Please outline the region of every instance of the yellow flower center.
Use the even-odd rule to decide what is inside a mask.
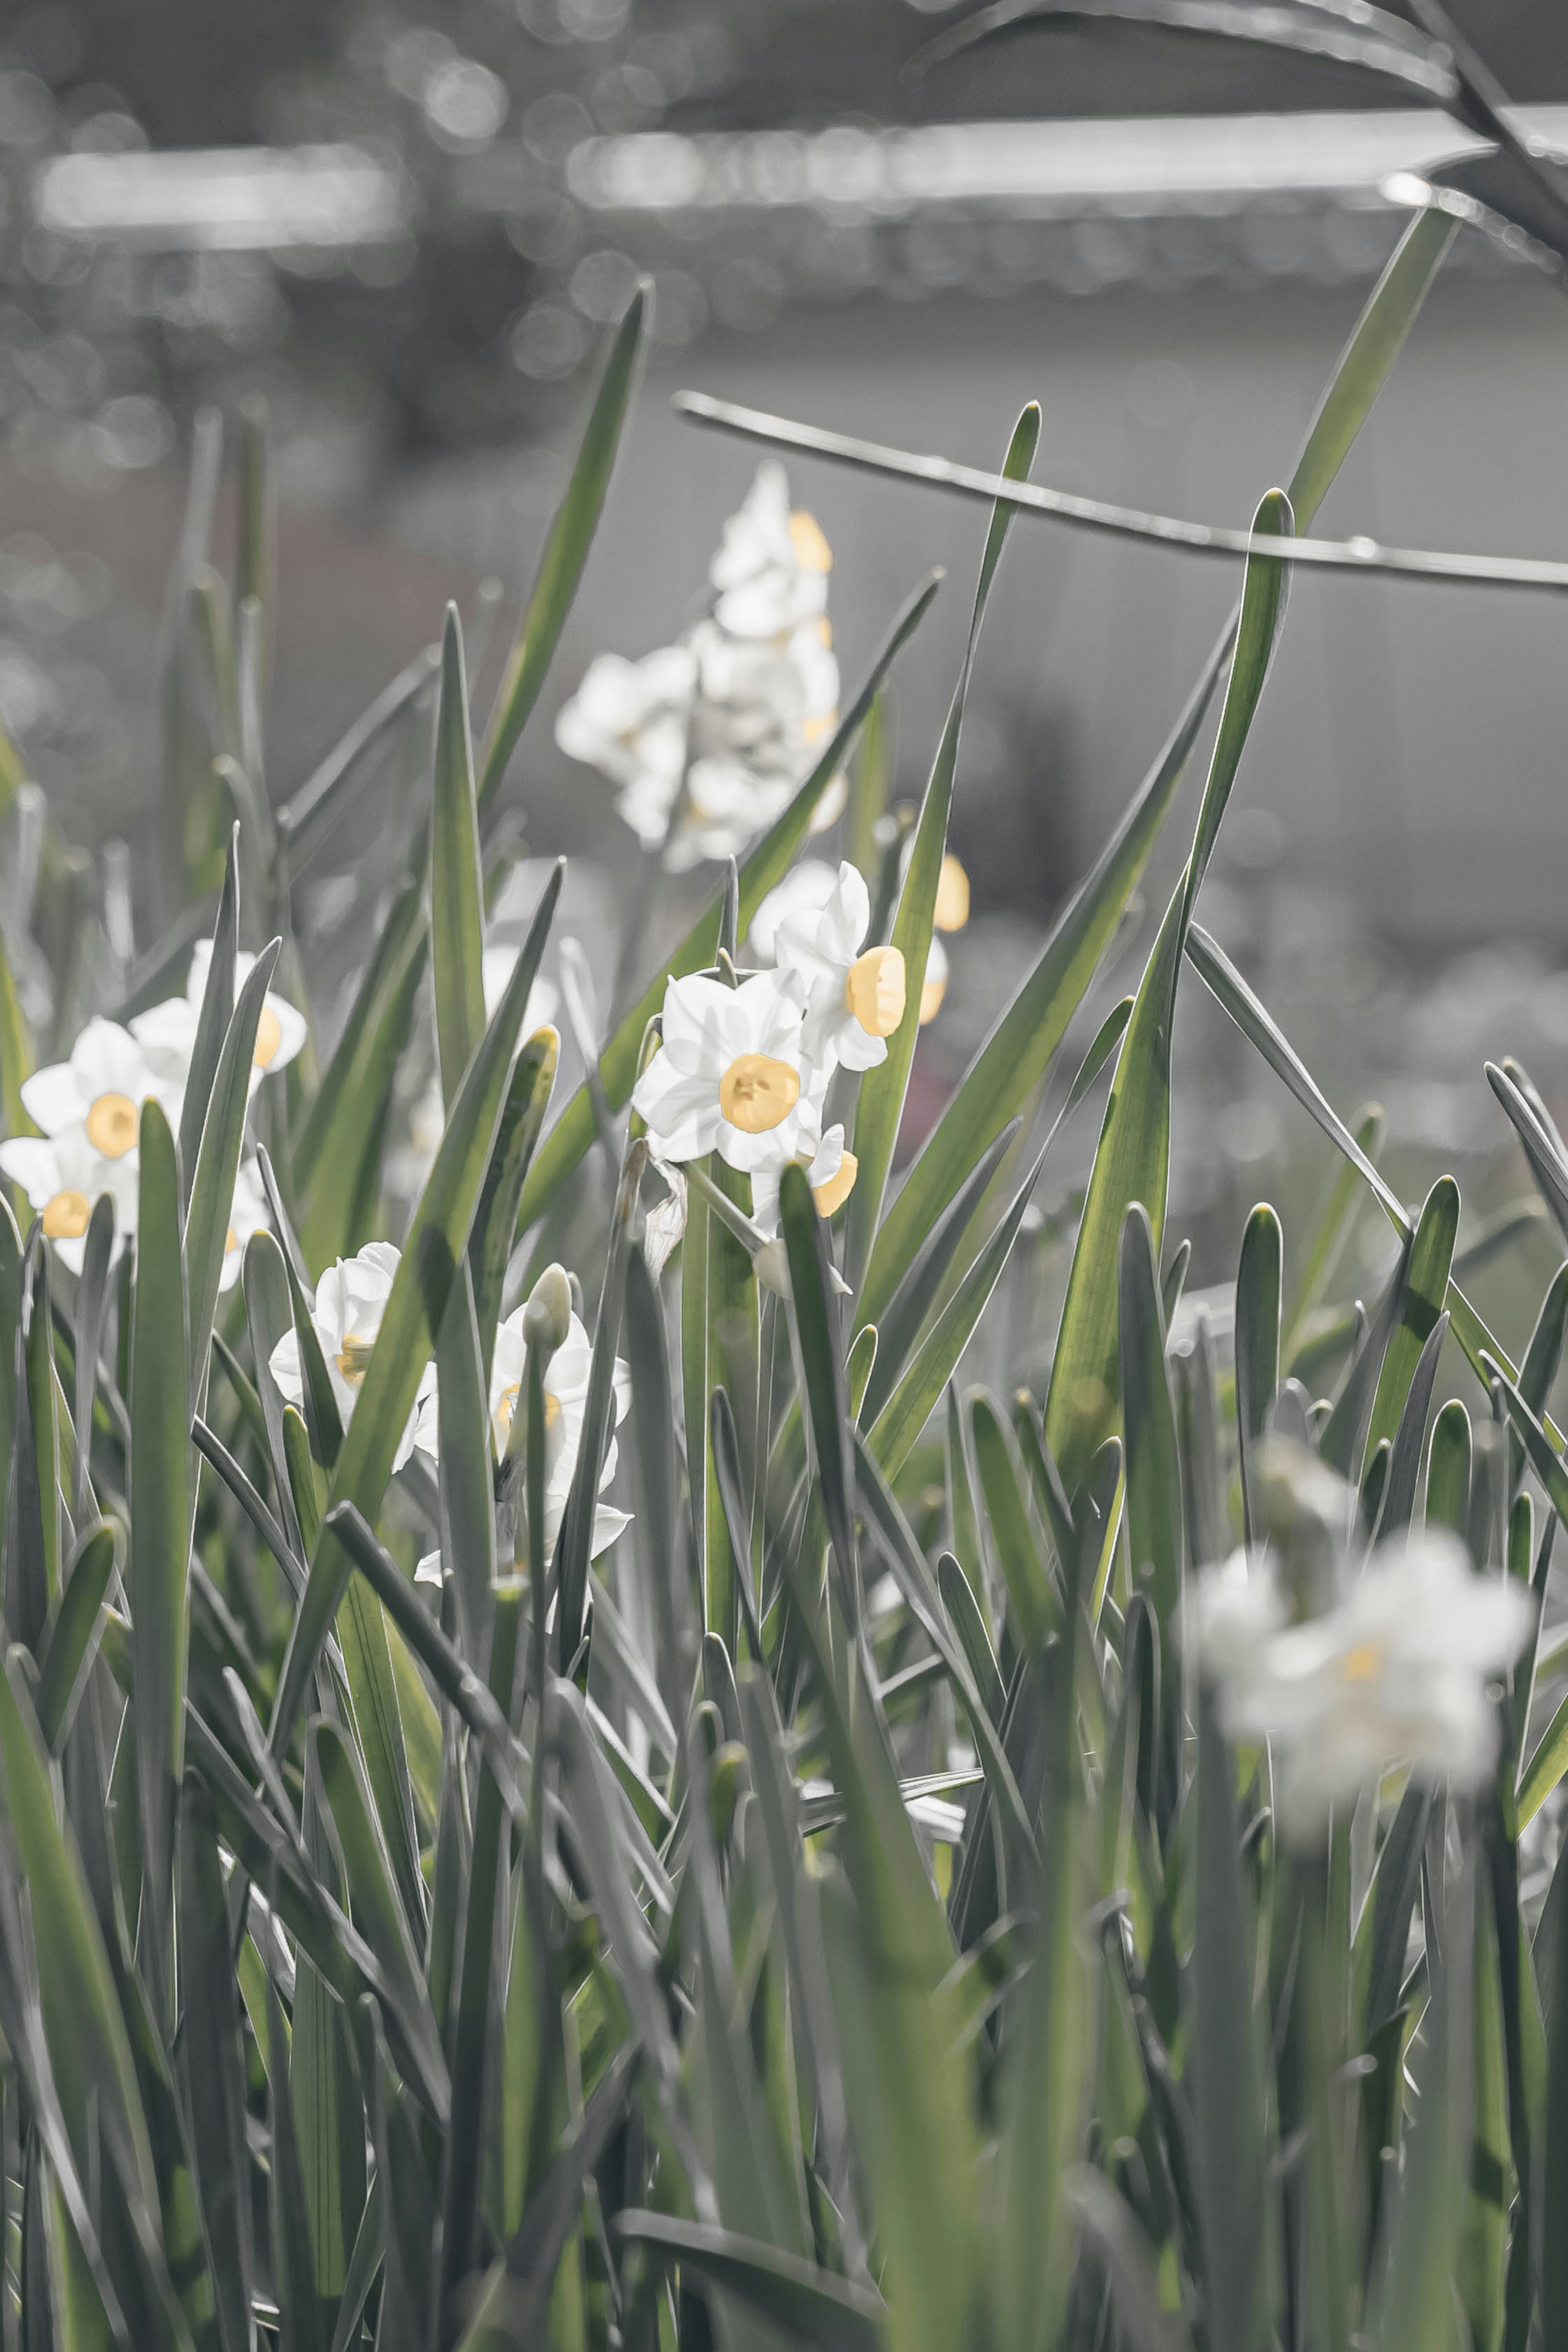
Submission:
[[[830,546],[817,520],[808,509],[795,509],[789,517],[789,533],[796,560],[804,571],[826,573],[831,571],[832,560]]]
[[[1383,1673],[1385,1656],[1385,1645],[1375,1641],[1365,1641],[1355,1644],[1345,1654],[1340,1664],[1340,1678],[1345,1683],[1364,1684],[1377,1680]]]
[[[47,1203],[42,1213],[42,1230],[47,1238],[60,1240],[79,1238],[86,1231],[91,1214],[87,1196],[78,1190],[68,1188],[56,1192]]]
[[[800,1076],[788,1064],[766,1055],[753,1053],[741,1055],[730,1064],[719,1081],[719,1105],[725,1119],[746,1134],[758,1135],[777,1128],[794,1108],[800,1095]]]
[[[970,908],[970,883],[965,868],[956,856],[949,852],[944,856],[938,879],[933,919],[935,929],[945,931],[958,931],[967,924]]]
[[[936,977],[927,976],[922,987],[919,1015],[919,1025],[924,1026],[929,1024],[939,1011],[946,991],[947,980],[945,972]]]
[[[831,1216],[847,1199],[853,1188],[858,1173],[858,1160],[853,1153],[847,1150],[843,1153],[840,1168],[834,1175],[812,1189],[812,1197],[819,1214],[825,1218]]]
[[[98,1097],[89,1108],[85,1123],[87,1137],[99,1153],[108,1158],[121,1158],[137,1141],[138,1115],[136,1103],[127,1095],[118,1092],[108,1092]]]
[[[496,1406],[496,1416],[505,1435],[509,1435],[521,1385],[519,1381],[512,1383],[503,1390]],[[546,1389],[543,1397],[544,1423],[547,1434],[559,1419],[561,1409],[559,1398]]]
[[[281,1024],[276,1013],[264,1002],[257,1025],[253,1058],[254,1066],[265,1070],[269,1066],[277,1054],[282,1040]]]
[[[225,1255],[232,1252],[239,1245],[238,1237],[232,1224],[226,1229],[225,1245]]]
[[[362,1381],[369,1368],[374,1343],[374,1339],[346,1336],[341,1350],[336,1358],[337,1368],[347,1384],[356,1388]]]
[[[906,996],[904,962],[901,950],[887,944],[868,949],[852,964],[846,978],[845,1006],[863,1029],[875,1037],[889,1037],[897,1030],[904,1013]]]

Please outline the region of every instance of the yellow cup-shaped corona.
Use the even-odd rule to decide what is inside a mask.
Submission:
[[[94,1100],[84,1121],[88,1139],[97,1151],[108,1158],[121,1158],[137,1143],[138,1116],[136,1102],[121,1092],[106,1092]]]
[[[45,1205],[41,1217],[42,1230],[47,1237],[57,1240],[74,1240],[85,1234],[89,1221],[90,1208],[86,1195],[75,1188],[68,1188],[55,1193]]]
[[[936,1015],[940,1009],[946,991],[947,980],[945,970],[936,976],[927,976],[922,989],[918,1025],[926,1026]]]
[[[789,517],[789,530],[791,544],[797,562],[804,571],[825,573],[831,570],[831,553],[828,541],[814,516],[807,509],[794,509]]]
[[[940,869],[934,908],[933,920],[936,929],[951,932],[960,930],[967,924],[970,909],[970,884],[966,869],[956,856],[950,852],[945,855]]]
[[[746,1134],[758,1135],[777,1128],[794,1108],[800,1094],[800,1076],[787,1063],[763,1054],[749,1053],[740,1055],[727,1066],[719,1082],[719,1105],[725,1119]]]
[[[904,961],[900,949],[891,945],[880,945],[865,950],[851,967],[846,979],[845,1003],[862,1027],[873,1035],[884,1038],[895,1033],[904,1014],[906,997]]]
[[[845,1150],[839,1170],[834,1175],[812,1189],[812,1198],[820,1216],[830,1217],[846,1201],[852,1190],[858,1174],[858,1160],[854,1153]]]

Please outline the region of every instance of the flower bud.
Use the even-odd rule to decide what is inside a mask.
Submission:
[[[572,1309],[570,1282],[564,1267],[554,1262],[544,1269],[532,1289],[524,1312],[523,1333],[528,1346],[548,1359],[564,1344],[570,1330]]]

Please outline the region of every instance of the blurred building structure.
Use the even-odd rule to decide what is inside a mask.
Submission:
[[[722,15],[638,0],[474,0],[426,24],[413,12],[284,10],[223,29],[234,14],[168,1],[140,47],[114,0],[26,9],[0,38],[0,159],[7,185],[0,421],[15,477],[0,536],[0,693],[41,765],[80,773],[81,712],[102,709],[101,784],[128,821],[152,799],[146,729],[114,714],[145,682],[159,569],[177,533],[176,456],[196,399],[268,390],[297,522],[286,530],[277,753],[282,786],[413,649],[414,593],[472,595],[484,572],[521,591],[549,517],[589,355],[643,269],[657,286],[655,354],[602,541],[562,655],[558,696],[601,648],[637,655],[675,633],[758,456],[674,419],[666,394],[683,381],[819,424],[989,464],[1025,398],[1042,399],[1041,478],[1166,511],[1238,522],[1289,464],[1338,347],[1404,221],[1414,176],[1468,144],[1450,121],[1319,61],[1304,71],[1197,45],[1166,52],[1070,33],[972,56],[914,86],[899,68],[942,18],[904,0],[742,0]],[[1385,932],[1568,935],[1550,861],[1568,698],[1553,603],[1476,591],[1302,579],[1244,786],[1258,873],[1271,842]],[[981,905],[1035,921],[1082,870],[1154,752],[1234,587],[1224,567],[1021,520],[988,630],[955,821]],[[1530,259],[1466,230],[1322,525],[1425,544],[1560,555],[1568,535],[1555,422],[1568,341],[1563,292]],[[979,518],[938,495],[798,463],[792,476],[834,542],[837,645],[852,678],[910,583],[941,561],[951,583],[899,687],[901,788],[916,792],[955,669]],[[1547,144],[1568,142],[1568,29],[1556,8],[1474,0],[1465,20]],[[609,804],[552,751],[543,712],[521,766],[553,842],[603,847]],[[380,539],[403,550],[398,592],[367,595]],[[311,565],[308,592],[290,577],[290,534]],[[290,646],[289,597],[312,616]]]

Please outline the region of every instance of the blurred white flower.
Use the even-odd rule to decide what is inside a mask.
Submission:
[[[228,1291],[241,1276],[245,1246],[254,1232],[270,1227],[270,1215],[257,1161],[242,1161],[236,1175],[220,1277],[220,1290]]]
[[[545,1539],[548,1553],[554,1551],[574,1475],[583,1431],[593,1347],[580,1318],[572,1313],[565,1341],[548,1361],[544,1380],[546,1451]],[[505,1455],[526,1374],[525,1307],[519,1307],[497,1328],[489,1397],[493,1437],[497,1459]],[[439,1427],[438,1389],[433,1373],[420,1402],[413,1442],[434,1460],[438,1457]],[[629,1516],[601,1501],[597,1506],[590,1555],[596,1559],[630,1523]],[[613,1379],[614,1419],[622,1420],[632,1402],[629,1366],[617,1357]],[[610,1436],[600,1479],[601,1491],[612,1481],[617,1463],[617,1440]]]
[[[1211,1572],[1197,1581],[1189,1627],[1200,1664],[1216,1686],[1223,1727],[1232,1738],[1270,1742],[1281,1831],[1295,1844],[1318,1843],[1334,1809],[1346,1807],[1396,1765],[1427,1780],[1448,1780],[1464,1790],[1480,1786],[1495,1762],[1498,1730],[1488,1682],[1515,1661],[1534,1621],[1530,1593],[1513,1579],[1477,1576],[1457,1539],[1437,1530],[1389,1541],[1363,1568],[1348,1567],[1339,1600],[1323,1612],[1292,1623],[1271,1555]]]
[[[786,471],[776,458],[761,463],[744,504],[725,526],[721,544],[710,565],[709,580],[718,593],[715,614],[725,631],[740,637],[776,638],[825,611],[831,552],[816,519],[804,509],[790,510]]]
[[[138,1139],[141,1106],[154,1098],[177,1128],[183,1083],[160,1071],[129,1030],[99,1016],[86,1024],[68,1062],[47,1066],[22,1082],[22,1105],[41,1132],[40,1138],[13,1138],[0,1143],[0,1168],[25,1190],[67,1267],[79,1273],[87,1228],[96,1198],[107,1192],[114,1202],[118,1234],[123,1238],[136,1230],[139,1176]]]
[[[647,1122],[653,1151],[661,1160],[681,1161],[700,1158],[716,1148],[728,1165],[746,1173],[780,1165],[799,1151],[808,1131],[802,1122],[801,996],[794,975],[763,971],[733,987],[700,974],[669,981],[664,998],[662,1046],[636,1083],[632,1108]]]
[[[686,767],[691,711],[697,674],[696,657],[687,646],[677,644],[632,662],[615,655],[601,655],[591,665],[575,696],[562,707],[556,722],[556,741],[569,756],[597,769],[619,787],[618,811],[647,850],[663,847]]]
[[[825,609],[831,556],[812,518],[789,509],[783,469],[770,460],[760,470],[746,504],[727,525],[711,572],[716,605],[675,644],[636,662],[600,656],[557,719],[557,741],[570,755],[598,769],[618,786],[618,811],[647,850],[662,852],[669,871],[685,871],[702,860],[737,854],[781,813],[808,773],[812,752],[836,724],[839,673]],[[813,815],[814,831],[836,821],[847,790],[841,775],[832,780]]]
[[[400,1262],[400,1252],[390,1244],[372,1241],[349,1260],[340,1259],[322,1275],[311,1309],[311,1321],[322,1351],[341,1422],[346,1426],[354,1412]],[[302,1407],[304,1384],[297,1334],[290,1329],[277,1344],[268,1361],[272,1376],[286,1401]],[[427,1365],[394,1457],[393,1469],[401,1468],[412,1450],[421,1402],[434,1377],[433,1368]]]
[[[841,863],[830,897],[815,913],[803,908],[785,913],[776,923],[775,953],[779,969],[793,971],[807,993],[802,1044],[807,1060],[825,1073],[840,1065],[856,1071],[875,1066],[886,1058],[886,1038],[896,1031],[905,1013],[905,981],[903,953],[889,944],[861,950],[872,917],[867,884],[854,865]]]
[[[213,941],[200,940],[193,950],[184,995],[168,999],[134,1016],[130,1025],[150,1065],[172,1086],[183,1092],[189,1070],[212,960]],[[282,1069],[298,1055],[305,1042],[308,1028],[304,1016],[284,996],[271,990],[266,994],[257,1024],[250,1085],[253,1093],[264,1076]],[[256,963],[256,955],[241,950],[235,957],[235,990],[237,993]]]

